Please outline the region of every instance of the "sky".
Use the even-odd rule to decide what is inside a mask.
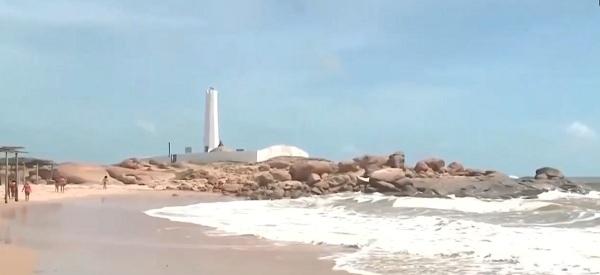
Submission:
[[[364,154],[386,154],[400,150],[405,152],[410,163],[432,156],[463,162],[466,166],[498,170],[517,175],[531,175],[536,168],[554,165],[570,176],[600,175],[600,11],[597,0],[504,0],[500,1],[468,0],[313,1],[243,0],[236,1],[154,0],[50,0],[46,1],[0,0],[0,145],[25,145],[30,155],[62,161],[113,163],[131,156],[165,155],[170,141],[175,152],[182,152],[187,145],[202,150],[204,93],[210,85],[220,90],[221,139],[229,147],[257,149],[276,144],[293,144],[316,156],[340,161]]]

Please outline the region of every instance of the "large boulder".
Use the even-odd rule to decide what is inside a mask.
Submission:
[[[242,185],[234,183],[225,183],[227,184],[223,184],[221,188],[225,193],[236,193],[240,191],[242,189]]]
[[[117,165],[120,167],[130,169],[139,169],[143,168],[143,166],[138,159],[134,158],[130,158],[123,161]]]
[[[465,172],[465,168],[464,167],[461,163],[457,162],[453,162],[449,164],[447,168],[449,174],[454,175],[460,175],[464,173]]]
[[[292,179],[292,178],[289,172],[285,170],[273,169],[275,170],[271,170],[270,172],[273,177],[275,181],[288,181]]]
[[[342,162],[339,162],[338,165],[338,172],[341,173],[346,173],[357,172],[361,169],[357,163],[350,161],[346,161]]]
[[[351,175],[341,174],[337,174],[339,175],[331,175],[323,179],[324,180],[322,181],[327,183],[329,187],[336,187],[340,186],[349,185],[353,186],[357,184],[357,179],[355,176]]]
[[[443,168],[445,167],[445,161],[441,159],[437,158],[430,158],[423,161],[427,164],[427,166],[430,168],[435,172],[443,172]]]
[[[565,178],[561,171],[555,168],[547,167],[542,167],[544,168],[537,169],[535,178],[538,179],[563,179]]]
[[[259,184],[261,186],[266,186],[271,183],[275,182],[275,178],[273,176],[270,172],[261,172],[257,174],[256,174],[254,178],[255,182]]]
[[[355,158],[353,159],[356,164],[361,168],[365,170],[364,176],[368,177],[373,172],[382,168],[386,165],[388,161],[388,157],[371,155],[363,155],[365,156]]]
[[[376,181],[382,181],[386,182],[391,183],[395,182],[406,177],[403,169],[397,168],[385,168],[376,171],[371,174],[370,179]]]
[[[136,170],[113,166],[106,169],[111,178],[125,184],[149,185],[163,184],[167,182],[172,180],[176,180],[176,174],[169,172],[164,172],[140,170]]]
[[[388,159],[388,157],[372,155],[363,155],[365,156],[358,157],[353,159],[355,163],[357,163],[360,167],[364,169],[371,166],[383,166],[387,163]]]
[[[392,183],[390,183],[383,181],[372,180],[369,184],[371,184],[369,186],[373,188],[377,192],[385,193],[390,192],[395,192],[399,191],[399,189],[395,187]]]
[[[390,155],[388,158],[387,164],[389,167],[396,168],[404,169],[405,167],[405,155],[403,152],[399,151]]]
[[[431,170],[431,169],[427,164],[425,161],[420,161],[416,163],[414,170],[417,173],[425,173]]]
[[[268,166],[269,164],[270,168],[279,169],[289,169],[289,168],[291,165],[290,161],[288,161],[281,159],[276,159],[268,162]]]
[[[315,174],[311,174],[306,181],[309,184],[313,184],[320,181],[321,179],[321,177],[319,175]]]
[[[312,174],[316,174],[320,176],[324,174],[330,174],[336,172],[336,166],[332,163],[328,161],[314,160],[311,160],[303,162],[298,162],[292,165],[289,172],[291,175],[293,180],[296,180],[306,182]]]
[[[66,179],[67,183],[73,184],[92,183],[101,183],[104,177],[108,175],[107,170],[104,166],[85,164],[71,163],[67,163],[56,166],[56,173],[53,175],[55,179],[64,178]]]

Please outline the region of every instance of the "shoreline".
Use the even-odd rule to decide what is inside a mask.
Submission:
[[[109,193],[85,192],[73,196],[65,195],[63,200],[47,199],[33,200],[28,203],[12,203],[10,207],[0,208],[0,225],[2,241],[0,252],[6,251],[17,258],[8,263],[15,267],[9,270],[10,274],[147,274],[306,274],[350,274],[342,271],[333,271],[334,261],[323,258],[343,251],[343,248],[289,243],[274,242],[254,236],[219,236],[211,233],[213,229],[193,224],[174,222],[148,216],[142,211],[169,206],[186,205],[202,202],[234,200],[222,195],[180,191],[149,191],[124,188]],[[94,186],[82,186],[82,189],[95,190]]]

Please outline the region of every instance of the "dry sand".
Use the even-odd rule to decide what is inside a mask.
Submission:
[[[109,186],[109,190],[102,190],[100,185],[82,186],[69,186],[65,194],[55,194],[52,186],[34,186],[31,202],[12,203],[4,207],[0,206],[0,238],[5,245],[0,247],[0,257],[10,263],[10,270],[5,274],[59,274],[63,275],[100,274],[156,275],[160,274],[229,275],[237,274],[252,275],[263,275],[348,274],[332,271],[333,262],[317,259],[340,251],[339,248],[291,244],[279,244],[249,236],[229,237],[208,236],[212,229],[190,224],[172,222],[144,215],[141,211],[160,207],[230,199],[222,196],[189,192],[177,192],[178,196],[172,196],[173,192],[146,191],[138,186]],[[6,253],[12,256],[5,259]],[[1,266],[8,267],[0,261]]]

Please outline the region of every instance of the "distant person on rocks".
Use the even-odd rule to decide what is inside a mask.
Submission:
[[[16,197],[17,188],[17,184],[15,180],[14,180],[10,183],[9,187],[10,191],[10,197],[12,198]]]
[[[105,176],[102,181],[103,189],[107,189],[108,179],[108,178],[109,177]]]
[[[31,186],[29,182],[26,182],[23,187],[22,192],[26,193],[25,194],[25,197],[26,201],[29,201],[29,198],[32,190]]]

